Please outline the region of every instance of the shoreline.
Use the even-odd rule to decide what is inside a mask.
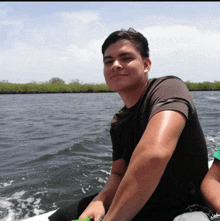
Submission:
[[[111,93],[116,92],[112,90],[105,84],[67,84],[56,82],[57,83],[37,84],[33,83],[23,84],[4,83],[0,83],[0,94],[45,94],[50,93],[48,94],[55,93]],[[213,83],[209,82],[197,83],[185,82],[186,86],[188,87],[189,91],[220,91],[220,82],[218,81],[217,81]]]
[[[67,94],[74,93],[117,93],[114,91],[56,91],[58,92],[50,91],[45,92],[35,91],[30,91],[26,92],[18,91],[0,91],[0,95],[9,94],[58,94],[58,93],[62,94],[67,93],[65,94],[69,93]],[[190,92],[203,91],[220,91],[220,89],[200,89],[196,90],[192,89],[193,90],[189,90]]]
[[[0,91],[0,94],[51,94],[55,93],[53,94],[58,93],[117,93],[114,91],[59,91],[55,92],[51,91],[45,92],[36,91],[20,92],[22,91],[15,92],[17,91],[4,92]]]

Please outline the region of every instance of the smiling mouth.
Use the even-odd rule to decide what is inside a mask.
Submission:
[[[114,78],[127,76],[128,75],[120,74],[115,74],[117,75],[113,75],[109,78],[111,79]]]

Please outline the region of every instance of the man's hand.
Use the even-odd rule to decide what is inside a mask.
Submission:
[[[102,202],[100,201],[92,201],[85,210],[80,216],[79,219],[91,218],[95,221],[96,221],[100,220],[98,219],[105,215],[105,209]]]
[[[80,216],[79,219],[91,218],[95,220],[93,221],[98,221],[100,218],[104,216],[106,211],[110,206],[120,183],[123,177],[127,167],[124,159],[118,159],[120,160],[113,161],[111,172],[111,174],[106,183],[104,187],[100,192],[87,207],[84,211]]]
[[[209,221],[209,219],[205,213],[201,212],[187,212],[189,213],[185,213],[180,215],[176,217],[173,221]]]

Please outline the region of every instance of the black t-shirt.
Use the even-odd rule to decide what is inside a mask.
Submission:
[[[208,159],[206,142],[200,125],[195,107],[188,89],[184,82],[178,78],[173,76],[167,76],[165,77],[150,79],[146,89],[139,101],[133,107],[129,108],[124,107],[113,117],[110,131],[113,147],[113,161],[123,158],[128,165],[133,152],[144,132],[151,117],[160,111],[169,110],[177,111],[183,114],[186,118],[186,124],[175,149],[174,153],[169,162],[158,186],[151,197],[142,209],[137,216],[144,215],[150,217],[163,215],[164,212],[168,212],[173,210],[184,209],[191,204],[203,204],[202,198],[200,192],[200,184],[208,170]]]

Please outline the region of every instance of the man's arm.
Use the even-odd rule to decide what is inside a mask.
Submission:
[[[205,200],[210,207],[211,208],[215,211],[219,213],[220,213],[220,161],[216,159],[215,159],[211,167],[207,173],[201,185],[201,191]]]
[[[107,214],[104,219],[104,221],[129,221],[136,215],[152,195],[158,185],[168,163],[174,151],[185,124],[186,120],[184,115],[175,111],[162,111],[153,116],[149,122],[147,127],[142,137],[134,151],[126,172],[119,186],[115,196]]]
[[[89,218],[93,218],[95,220],[93,221],[98,221],[99,218],[105,215],[105,212],[110,206],[117,190],[126,170],[126,164],[124,160],[125,159],[118,159],[120,160],[113,161],[111,172],[111,174],[106,183],[104,187],[97,197],[95,197],[93,201],[89,204],[85,211],[80,215],[79,219]]]

